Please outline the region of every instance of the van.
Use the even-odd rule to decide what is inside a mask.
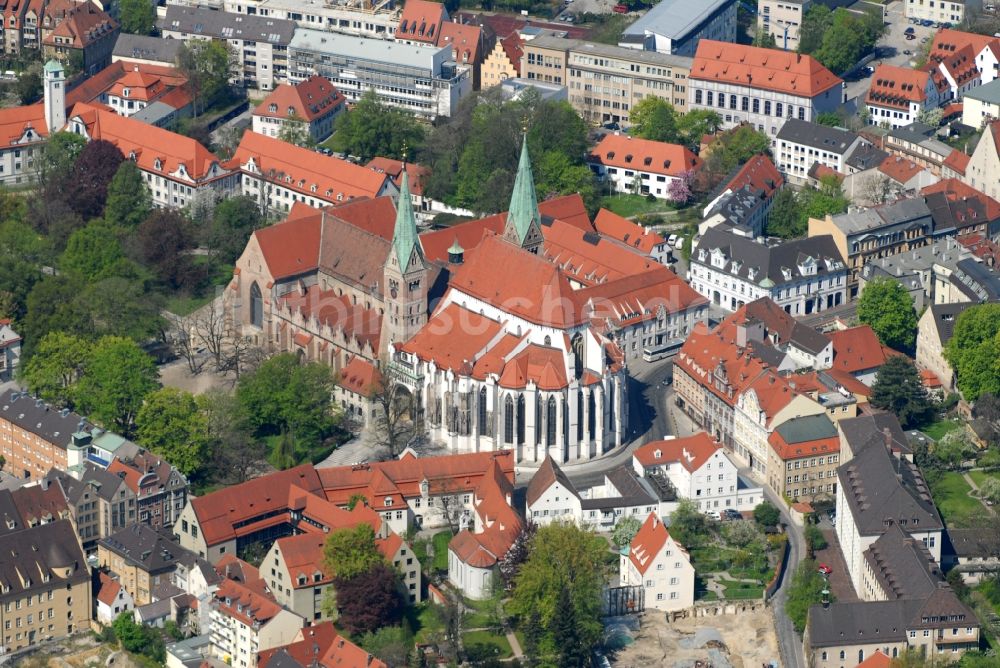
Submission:
[[[675,248],[679,250],[683,248],[685,239],[683,236],[679,236],[676,241],[674,245]]]
[[[674,247],[676,243],[677,239],[677,235],[675,234],[671,234],[668,238],[667,243],[670,247]]]

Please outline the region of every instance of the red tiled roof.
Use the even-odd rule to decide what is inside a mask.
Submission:
[[[827,69],[811,56],[777,50],[703,39],[699,43],[691,69],[690,79],[727,83],[812,98],[840,84],[842,80]]]
[[[161,490],[168,481],[172,470],[170,463],[149,452],[143,452],[126,461],[116,458],[107,467],[108,472],[114,473],[124,478],[126,485],[135,493],[140,493],[141,487],[158,486]]]
[[[877,650],[855,668],[890,668],[892,661],[889,657],[880,650]]]
[[[507,362],[499,376],[499,385],[504,388],[511,389],[525,388],[529,382],[535,383],[540,390],[553,391],[564,389],[568,386],[567,374],[563,353],[557,349],[531,344]]]
[[[523,52],[524,42],[518,33],[514,32],[498,41],[506,56],[516,72],[520,75],[521,71],[521,61],[523,57]]]
[[[99,571],[99,588],[95,595],[98,601],[108,606],[113,606],[122,588],[121,584],[117,581],[113,579],[103,571]]]
[[[593,231],[593,227],[590,222],[585,204],[580,193],[572,193],[572,194],[554,197],[538,203],[539,211],[542,216],[557,219],[586,231]]]
[[[353,466],[322,468],[317,471],[327,500],[339,505],[346,505],[355,494],[362,494],[372,507],[383,508],[385,496],[392,496],[393,509],[405,507],[405,498],[413,498],[421,495],[420,484],[425,478],[428,482],[430,495],[446,492],[470,492],[478,487],[482,479],[490,469],[491,463],[495,458],[504,475],[512,482],[514,478],[513,452],[507,450],[449,455],[433,457],[417,457],[408,452],[399,459]]]
[[[384,157],[375,157],[367,163],[366,167],[377,172],[381,171],[389,175],[397,186],[401,185],[401,179],[404,165],[402,161]],[[429,175],[430,168],[413,163],[405,163],[406,172],[408,176],[408,184],[412,195],[423,196],[423,179]]]
[[[246,131],[230,163],[251,174],[259,174],[269,181],[304,195],[331,202],[361,197],[375,198],[381,194],[388,177],[359,165],[250,131]]]
[[[278,614],[282,609],[275,601],[235,581],[228,579],[224,579],[215,593],[214,597],[217,603],[217,609],[222,613],[239,621],[244,625],[252,628],[259,624],[265,624]]]
[[[946,167],[959,174],[964,175],[972,157],[958,150],[953,150],[942,163],[944,167]]]
[[[445,21],[440,28],[440,36],[436,44],[441,47],[451,46],[454,59],[458,65],[478,63],[481,57],[480,48],[482,41],[482,30],[479,26],[463,24],[451,21]]]
[[[51,485],[43,489],[41,485],[34,485],[21,487],[12,492],[11,496],[19,516],[29,525],[50,521],[69,516],[69,508],[67,500],[60,487],[56,485]]]
[[[651,512],[631,542],[629,549],[629,558],[640,574],[645,574],[654,561],[658,553],[663,550],[670,536],[668,530],[656,513]],[[683,547],[677,542],[677,547],[683,551]]]
[[[43,39],[43,45],[65,49],[67,44],[76,49],[81,49],[100,39],[117,32],[119,27],[116,21],[92,2],[86,2],[78,5],[69,11],[67,16]],[[56,42],[59,37],[62,41]]]
[[[930,60],[939,62],[961,52],[966,47],[970,47],[972,52],[977,56],[987,47],[991,47],[1000,54],[1000,40],[991,36],[965,32],[949,29],[941,29],[932,37],[931,46],[928,56]]]
[[[287,488],[293,484],[310,493],[321,493],[322,487],[316,471],[309,463],[294,468],[278,472],[237,485],[229,487],[189,500],[198,520],[206,545],[215,545],[287,520],[284,515],[268,516],[272,512],[286,508],[288,503]],[[236,530],[235,523],[248,523]]]
[[[832,331],[828,335],[833,343],[834,351],[833,369],[850,373],[855,373],[881,367],[889,357],[902,354],[881,345],[877,336],[869,325],[861,325],[844,330]]]
[[[920,190],[922,195],[934,193],[944,193],[952,205],[953,213],[961,213],[954,207],[969,199],[977,200],[982,205],[989,221],[1000,219],[1000,202],[980,191],[955,178],[947,178]]]
[[[585,286],[595,285],[662,266],[656,261],[626,245],[590,232],[583,231],[558,219],[542,226],[543,239],[542,256],[551,263],[559,267],[565,276]]]
[[[909,104],[914,102],[921,103],[926,101],[927,90],[930,74],[926,69],[913,69],[887,64],[880,64],[872,76],[872,82],[866,97],[866,104],[909,110]]]
[[[371,362],[355,355],[338,373],[338,385],[354,393],[365,397],[370,396],[381,376],[379,371]]]
[[[920,373],[921,380],[924,386],[929,389],[935,389],[940,388],[944,385],[942,382],[934,372],[924,368]]]
[[[285,119],[294,116],[307,122],[311,122],[330,113],[334,113],[345,104],[346,99],[327,78],[319,75],[313,75],[296,85],[280,84],[254,109],[253,115],[267,117]]]
[[[305,627],[299,632],[299,636],[295,642],[286,645],[264,650],[258,653],[257,665],[263,668],[275,653],[283,650],[302,667],[315,666],[333,642],[339,637],[332,622],[328,621]]]
[[[588,156],[588,161],[610,166],[672,176],[678,176],[686,171],[698,169],[702,161],[685,146],[637,138],[624,134],[611,133],[604,136]]]
[[[422,0],[406,0],[395,35],[396,39],[437,44],[443,23],[449,18],[444,4]]]
[[[366,308],[362,305],[353,303],[349,295],[338,295],[334,289],[324,291],[317,285],[312,285],[303,292],[294,290],[278,298],[278,305],[283,309],[287,309],[293,314],[300,314],[307,319],[315,318],[319,324],[341,332],[349,340],[354,340],[362,347],[367,344],[376,354],[379,349],[382,324],[382,317],[376,308]],[[307,346],[311,339],[305,337],[306,333],[301,331],[296,333],[296,337],[303,335],[301,340],[295,339],[302,347]]]
[[[675,368],[681,369],[704,389],[714,394],[729,406],[734,406],[741,391],[765,370],[765,365],[752,355],[750,351],[737,347],[731,338],[726,338],[721,331],[710,332],[705,324],[698,322],[692,330],[675,360]],[[721,390],[712,379],[712,374],[721,366],[729,382],[732,392]]]
[[[182,168],[191,179],[198,181],[225,173],[216,156],[196,140],[134,119],[120,116],[113,112],[91,104],[79,103],[72,109],[71,118],[79,118],[85,123],[90,140],[104,140],[115,144],[127,159],[135,155],[135,161],[141,170],[170,178]]]
[[[449,550],[465,563],[476,568],[490,568],[505,556],[522,530],[522,520],[510,505],[513,492],[513,484],[497,460],[493,460],[474,491],[473,498],[473,509],[479,520],[475,525],[476,531],[463,530],[450,541]]]
[[[636,449],[633,453],[633,457],[644,467],[649,467],[676,462],[681,463],[688,471],[693,473],[700,469],[709,458],[722,448],[707,432],[701,431],[691,436],[650,442]]]
[[[391,196],[383,196],[372,199],[356,199],[340,204],[332,205],[324,209],[327,213],[356,227],[389,241],[392,241],[395,224],[396,206]]]
[[[500,323],[453,303],[433,315],[425,326],[421,328],[417,334],[401,346],[401,350],[415,355],[424,361],[433,361],[439,369],[451,369],[457,371],[474,360],[502,329]]]
[[[817,439],[789,444],[782,436],[779,430],[774,430],[767,440],[776,454],[783,461],[839,452],[840,446],[840,441],[838,436]]]
[[[767,155],[759,154],[754,156],[744,164],[736,175],[722,189],[736,191],[748,186],[755,192],[763,192],[765,197],[769,197],[784,184],[784,180],[779,171]]]
[[[312,215],[291,219],[254,231],[253,235],[260,248],[271,276],[275,279],[279,279],[315,271],[318,267],[320,242],[322,226],[322,215],[318,212]]]
[[[584,309],[585,315],[592,320],[607,320],[621,327],[657,318],[661,307],[668,314],[674,314],[702,304],[707,304],[708,300],[697,292],[686,282],[665,266],[654,263],[656,265],[645,271],[582,289],[577,292],[577,298],[585,304]]]
[[[878,167],[881,172],[898,183],[902,184],[906,183],[920,172],[924,170],[924,167],[908,159],[895,155],[888,155]]]
[[[593,225],[599,233],[615,239],[646,254],[651,254],[657,245],[664,243],[664,237],[654,230],[649,229],[603,208],[598,211]]]

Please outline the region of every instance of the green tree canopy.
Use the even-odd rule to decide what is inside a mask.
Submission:
[[[753,513],[755,521],[762,526],[767,527],[775,527],[780,521],[780,512],[774,505],[766,500],[755,507]]]
[[[33,104],[42,98],[43,90],[43,83],[40,73],[32,69],[21,74],[18,79],[15,85],[15,91],[23,106]]]
[[[681,499],[670,516],[670,526],[671,534],[684,545],[689,548],[700,545],[708,538],[711,532],[711,524],[708,517],[698,509],[695,503],[689,499]]]
[[[789,239],[804,236],[807,231],[807,220],[802,214],[802,210],[795,192],[784,186],[774,196],[766,225],[766,235]]]
[[[88,283],[124,273],[132,273],[127,259],[115,231],[101,219],[95,221],[76,231],[70,236],[65,250],[59,260],[59,266],[61,270]]]
[[[48,240],[37,233],[31,227],[20,220],[21,212],[2,210],[0,214],[0,252],[0,318],[12,318],[19,322],[26,314],[28,297],[34,285],[42,279],[42,266],[49,264],[49,247]]]
[[[121,28],[122,32],[140,35],[148,35],[152,33],[155,26],[156,17],[154,4],[149,0],[120,0],[119,9]]]
[[[178,68],[187,78],[194,97],[194,110],[196,116],[210,106],[228,89],[231,72],[231,62],[229,48],[226,41],[214,40],[191,40],[183,43],[178,51],[177,62]]]
[[[329,574],[336,578],[348,580],[367,572],[379,564],[385,564],[386,560],[377,547],[375,532],[369,524],[361,524],[355,527],[338,529],[328,535],[324,548],[324,565]]]
[[[152,359],[132,340],[120,337],[108,336],[100,339],[93,345],[84,367],[84,373],[76,385],[77,405],[95,421],[125,436],[132,435],[135,418],[146,397],[159,386],[157,369]]]
[[[679,140],[678,123],[678,114],[672,105],[661,97],[647,96],[634,105],[630,113],[630,120],[633,125],[633,134],[639,138],[662,142],[675,143]]]
[[[889,411],[895,414],[904,428],[909,429],[921,426],[933,419],[933,408],[916,367],[907,357],[897,355],[889,358],[877,373],[870,400],[872,406]]]
[[[190,476],[205,467],[208,454],[208,426],[206,416],[190,393],[172,387],[165,387],[149,393],[135,417],[136,433],[138,443],[171,463],[186,476]]]
[[[706,109],[693,109],[677,118],[677,127],[682,143],[688,146],[699,146],[704,135],[717,133],[722,124],[722,118],[717,112]]]
[[[366,161],[378,156],[402,159],[405,150],[410,156],[423,142],[423,128],[413,115],[382,102],[374,90],[368,89],[352,109],[339,115],[335,123],[335,132],[331,142],[337,151],[357,156]]]
[[[297,146],[304,147],[310,147],[316,144],[310,132],[308,123],[294,113],[283,120],[278,136],[278,139]]]
[[[601,607],[601,593],[604,583],[604,557],[607,551],[606,542],[593,533],[572,524],[554,523],[538,529],[531,541],[529,555],[516,578],[514,591],[507,610],[524,620],[537,613],[541,626],[548,631],[546,636],[550,650],[562,653],[575,648],[556,647],[555,631],[559,616],[573,614],[577,631],[574,641],[586,652],[599,641],[603,629],[600,621]]]
[[[612,533],[612,541],[619,547],[623,547],[629,545],[642,526],[642,522],[636,517],[628,515],[618,521],[615,526]]]
[[[983,393],[1000,394],[1000,320],[1000,304],[984,304],[970,307],[960,314],[956,320],[952,337],[945,347],[945,356],[956,371],[958,386],[967,400],[976,401]]]
[[[38,342],[49,332],[62,331],[91,338],[89,314],[83,309],[78,299],[80,287],[79,282],[63,274],[45,276],[33,286],[27,298],[26,313],[22,322],[22,333],[25,343],[22,353],[25,358],[30,358]]]
[[[44,187],[52,186],[50,196],[58,195],[60,189],[64,186],[71,175],[75,161],[83,150],[87,143],[86,139],[78,134],[66,131],[60,131],[53,134],[45,144],[38,163],[39,179]]]
[[[116,227],[133,230],[148,217],[152,209],[152,204],[150,192],[140,171],[132,160],[125,160],[121,164],[108,186],[104,215],[105,221]]]
[[[859,322],[870,325],[883,345],[906,352],[914,351],[917,323],[917,318],[912,299],[901,284],[887,277],[880,277],[867,282],[858,301],[857,312]]]
[[[819,62],[832,71],[839,74],[848,70],[873,48],[886,29],[879,9],[859,15],[840,7],[832,11],[826,6],[817,4],[807,11],[800,29],[799,53],[812,54]]]
[[[211,221],[205,232],[204,243],[212,251],[217,254],[221,262],[234,263],[242,253],[253,231],[264,226],[264,219],[256,200],[250,196],[229,197],[217,204],[213,212]]]
[[[790,585],[785,608],[788,615],[792,621],[795,629],[798,633],[802,633],[806,624],[809,608],[813,605],[822,602],[822,592],[829,587],[827,581],[818,571],[818,564],[813,559],[804,559],[795,571]],[[832,593],[829,600],[833,600]]]
[[[20,378],[31,392],[48,402],[62,406],[70,405],[72,398],[72,388],[80,377],[90,353],[90,343],[83,338],[60,331],[54,331],[47,334],[40,340],[33,354],[19,370]]]

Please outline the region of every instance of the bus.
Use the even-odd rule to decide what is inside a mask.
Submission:
[[[660,345],[643,348],[643,360],[647,362],[652,362],[664,359],[671,358],[676,355],[686,339],[680,338],[671,339]]]

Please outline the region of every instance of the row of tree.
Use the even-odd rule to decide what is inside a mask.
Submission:
[[[813,218],[821,219],[830,214],[837,214],[847,211],[850,201],[843,193],[839,179],[834,175],[820,177],[819,188],[807,187],[796,192],[787,187],[780,189],[774,197],[768,217],[766,231],[768,235],[789,239],[805,236],[808,231],[808,219]]]
[[[798,52],[812,55],[827,68],[838,74],[848,71],[866,54],[872,50],[880,37],[885,34],[886,28],[880,8],[859,15],[842,8],[831,10],[827,5],[815,4],[807,11],[800,28]]]

